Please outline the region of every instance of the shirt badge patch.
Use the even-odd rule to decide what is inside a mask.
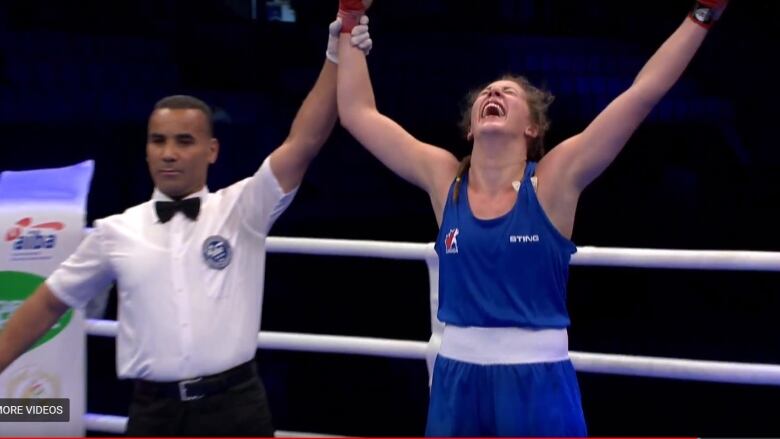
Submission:
[[[231,261],[232,255],[232,250],[228,241],[224,238],[218,235],[214,235],[207,238],[204,242],[202,249],[204,259],[207,265],[212,268],[221,270],[228,266]]]
[[[458,253],[457,236],[459,233],[458,227],[453,229],[449,229],[451,230],[446,234],[444,242],[447,255],[448,254],[454,254]]]

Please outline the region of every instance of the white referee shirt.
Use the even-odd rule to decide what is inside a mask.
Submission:
[[[78,248],[45,282],[59,299],[74,308],[81,308],[93,297],[103,291],[113,280],[117,281],[119,299],[117,349],[117,375],[122,378],[138,378],[156,381],[173,381],[218,373],[254,358],[260,322],[264,281],[265,241],[272,224],[290,203],[297,189],[284,194],[266,159],[256,174],[215,193],[209,193],[207,187],[193,195],[201,198],[201,211],[195,222],[178,212],[165,224],[159,223],[154,206],[156,200],[171,200],[156,189],[150,201],[130,208],[123,213],[95,221],[95,227]]]

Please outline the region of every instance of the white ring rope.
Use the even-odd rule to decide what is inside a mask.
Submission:
[[[578,252],[572,257],[571,265],[631,267],[708,270],[780,271],[780,252],[737,251],[645,249],[613,248],[600,248],[587,246],[578,248]]]
[[[95,431],[116,434],[124,434],[126,430],[128,419],[127,417],[110,415],[86,413],[83,418],[85,424],[85,428],[90,431]]]
[[[649,377],[764,385],[780,385],[780,365],[773,365],[650,357],[609,354],[584,353],[571,351],[570,356],[577,371],[586,372]],[[410,359],[425,359],[428,351],[428,343],[419,341],[411,341],[345,336],[321,335],[263,331],[258,335],[258,348],[268,349],[377,356]],[[87,320],[87,334],[114,338],[117,330],[117,322],[104,320]]]
[[[329,353],[375,356],[408,359],[425,359],[428,346],[427,342],[347,336],[322,335],[263,331],[258,334],[258,348],[265,349]],[[115,337],[118,329],[118,322],[109,320],[97,320],[91,319],[86,321],[87,335],[106,337]]]
[[[426,359],[428,343],[419,341],[396,340],[362,337],[303,334],[264,331],[258,334],[258,347],[262,349],[270,349],[328,353],[333,353],[387,357],[407,359]]]
[[[731,383],[766,385],[780,385],[780,365],[742,363],[575,352],[571,351],[570,356],[576,370],[584,372]],[[580,247],[571,260],[571,265],[710,270],[780,271],[780,253],[748,251],[711,251]],[[433,308],[438,299],[438,265],[433,244],[325,239],[269,237],[266,242],[268,252],[336,256],[368,257],[427,261]],[[410,359],[430,359],[435,342],[431,342],[263,331],[258,334],[258,348],[284,350],[379,356]],[[88,430],[112,433],[124,433],[127,418],[107,415],[86,414],[84,419]],[[118,322],[105,320],[87,320],[87,335],[116,337]],[[336,437],[307,433],[277,431],[276,436]],[[433,322],[434,341],[437,332],[438,322]]]
[[[612,266],[646,268],[692,269],[772,271],[780,271],[780,252],[659,249],[609,248],[582,246],[573,257],[570,264],[588,266]],[[419,243],[329,239],[270,237],[266,240],[268,253],[291,253],[315,255],[345,256],[425,260],[433,251],[433,243],[424,244]]]
[[[269,253],[290,253],[314,255],[367,257],[399,259],[424,260],[433,251],[433,243],[424,244],[422,243],[394,242],[363,240],[323,239],[306,238],[268,237],[266,241],[266,248]]]
[[[571,351],[570,356],[576,370],[582,372],[586,372],[674,379],[743,384],[766,385],[780,385],[780,365],[713,361],[653,357],[575,352]]]

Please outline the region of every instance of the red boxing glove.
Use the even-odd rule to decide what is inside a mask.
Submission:
[[[693,21],[706,29],[710,29],[718,19],[728,3],[728,0],[699,0],[695,2],[694,6],[689,15],[689,18]]]
[[[339,8],[338,17],[340,17],[342,22],[341,33],[350,33],[355,26],[359,24],[360,19],[371,5],[373,0],[339,0]]]

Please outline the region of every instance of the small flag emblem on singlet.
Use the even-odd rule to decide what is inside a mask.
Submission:
[[[450,231],[446,234],[445,239],[445,248],[447,254],[451,254],[458,253],[457,236],[459,234],[459,230],[456,228],[452,229]]]

